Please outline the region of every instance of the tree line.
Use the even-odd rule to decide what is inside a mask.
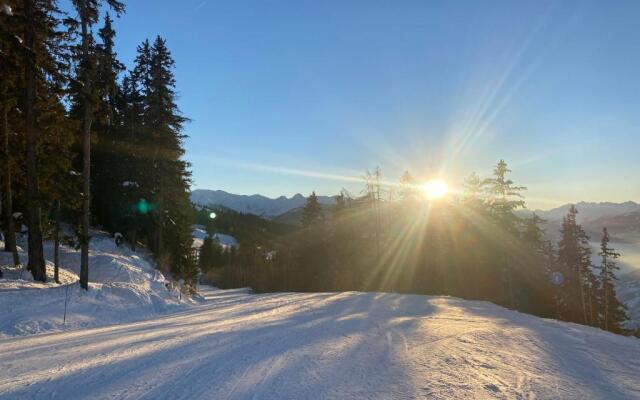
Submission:
[[[542,225],[544,221],[535,214],[525,214],[524,187],[518,186],[509,178],[510,169],[503,160],[494,167],[492,176],[484,179],[473,173],[465,182],[463,193],[428,202],[409,173],[405,173],[398,184],[391,187],[383,182],[380,169],[364,176],[365,187],[361,195],[353,196],[344,190],[336,198],[336,203],[328,212],[318,202],[314,192],[309,196],[302,214],[302,228],[294,233],[281,236],[276,243],[247,242],[234,249],[224,249],[209,240],[202,249],[200,261],[202,270],[208,272],[215,283],[224,287],[249,286],[260,292],[283,291],[382,291],[454,296],[468,299],[485,300],[530,314],[599,327],[617,333],[633,333],[625,329],[626,308],[616,296],[615,285],[618,253],[611,247],[609,235],[605,227],[598,255],[599,262],[593,262],[587,235],[576,221],[577,209],[572,206],[563,222],[560,242],[547,241]]]
[[[133,68],[127,69],[114,51],[116,34],[110,12],[119,17],[125,12],[124,4],[116,0],[72,0],[72,11],[64,12],[55,0],[0,0],[0,104],[2,160],[1,228],[5,239],[5,251],[12,252],[14,265],[21,265],[16,243],[17,216],[22,216],[27,227],[28,269],[36,280],[47,281],[47,276],[43,250],[43,239],[54,240],[54,280],[58,281],[58,248],[61,241],[61,224],[66,223],[75,229],[81,256],[80,285],[88,290],[90,226],[95,225],[124,234],[132,245],[141,242],[151,249],[162,269],[194,287],[197,271],[191,247],[191,208],[189,196],[190,175],[189,166],[183,159],[184,124],[188,121],[181,113],[176,103],[174,61],[164,39],[158,36],[152,41],[146,40],[138,46]]]

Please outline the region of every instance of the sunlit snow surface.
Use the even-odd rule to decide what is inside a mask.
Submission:
[[[491,398],[528,399],[640,399],[640,340],[615,335],[591,328],[541,319],[513,312],[488,303],[459,300],[455,298],[373,293],[277,294],[254,295],[242,290],[223,291],[204,287],[205,302],[169,315],[133,323],[0,340],[0,398],[13,399],[409,399],[417,398],[454,399]]]

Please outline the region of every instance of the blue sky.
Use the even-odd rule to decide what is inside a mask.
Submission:
[[[128,0],[126,14],[116,22],[118,53],[130,65],[137,43],[161,33],[175,56],[180,108],[193,122],[187,125],[187,159],[191,162],[195,188],[223,189],[234,193],[276,195],[312,192],[335,195],[343,186],[358,194],[363,185],[355,179],[378,164],[388,180],[395,182],[405,168],[422,181],[438,174],[455,186],[473,170],[485,176],[501,157],[512,165],[514,181],[528,187],[529,206],[545,208],[572,201],[640,201],[640,1],[322,1],[312,0],[278,1]]]

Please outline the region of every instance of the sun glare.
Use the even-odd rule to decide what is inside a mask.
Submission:
[[[448,193],[448,189],[447,185],[443,180],[439,179],[434,179],[429,181],[422,185],[422,189],[426,197],[430,199],[438,199],[444,197]]]

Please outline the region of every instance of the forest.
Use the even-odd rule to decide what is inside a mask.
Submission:
[[[615,287],[618,253],[612,248],[607,228],[603,228],[600,249],[594,255],[584,230],[576,220],[578,210],[573,206],[564,218],[559,243],[553,243],[547,239],[541,225],[544,221],[535,214],[525,212],[524,187],[518,186],[510,179],[508,166],[502,159],[495,167],[491,177],[482,178],[473,173],[466,181],[462,193],[433,201],[426,199],[420,188],[407,171],[395,186],[383,182],[381,170],[366,174],[363,193],[355,197],[343,190],[329,211],[324,210],[313,192],[302,211],[301,228],[291,233],[270,236],[271,240],[242,240],[239,248],[219,246],[213,239],[206,240],[200,251],[199,266],[211,282],[227,288],[248,286],[259,292],[290,291],[375,291],[454,296],[466,299],[485,300],[512,309],[544,317],[594,326],[617,333],[638,334],[623,327],[627,319],[626,308],[617,298]],[[226,231],[213,221],[207,226],[210,231]],[[199,210],[203,222],[209,210]]]
[[[116,36],[112,16],[121,17],[125,11],[124,4],[116,0],[74,0],[72,11],[63,11],[54,0],[2,1],[0,12],[0,99],[2,151],[2,231],[5,238],[5,250],[13,253],[16,267],[21,264],[16,247],[16,232],[24,223],[28,232],[28,269],[36,281],[46,281],[47,277],[42,240],[54,240],[56,249],[54,281],[58,282],[58,248],[61,242],[70,240],[81,249],[80,285],[89,290],[89,244],[93,226],[123,235],[134,247],[139,243],[151,250],[160,269],[185,282],[186,291],[195,290],[197,271],[191,246],[191,226],[193,219],[189,196],[190,177],[189,164],[183,160],[184,124],[189,120],[179,111],[176,101],[174,62],[166,42],[161,36],[139,43],[134,65],[127,69],[115,52]],[[70,226],[74,235],[64,234],[63,226]]]

